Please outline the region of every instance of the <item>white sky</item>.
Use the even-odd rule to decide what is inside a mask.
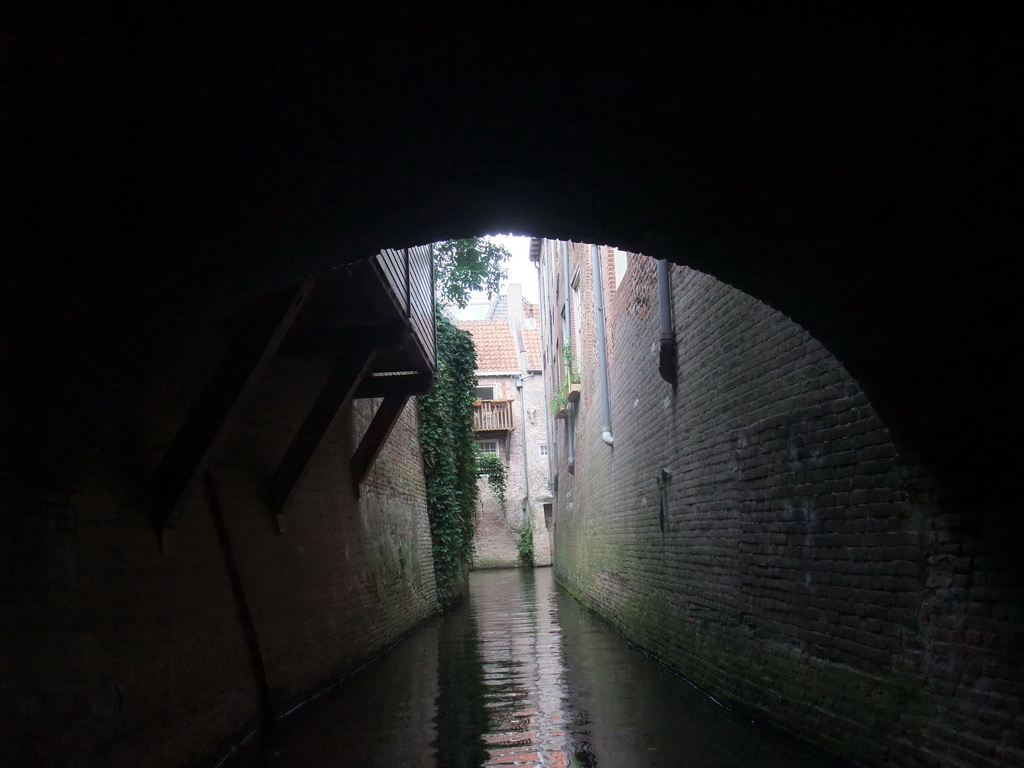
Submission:
[[[505,265],[509,276],[507,282],[521,284],[524,299],[534,304],[539,303],[539,295],[537,270],[529,259],[530,236],[496,235],[488,238],[505,246],[512,255]],[[488,301],[485,293],[474,293],[465,310],[455,312],[459,319],[480,319]],[[501,292],[506,292],[504,283]]]
[[[509,277],[507,282],[518,283],[522,286],[523,297],[531,303],[538,304],[538,283],[537,270],[529,259],[529,246],[531,238],[527,236],[501,235],[497,236],[488,236],[491,240],[503,244],[510,252],[512,256],[506,264]]]

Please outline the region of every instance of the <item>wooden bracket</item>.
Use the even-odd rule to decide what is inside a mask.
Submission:
[[[323,389],[288,447],[270,481],[271,495],[278,514],[283,512],[305,474],[310,461],[339,412],[352,401],[357,389],[369,370],[377,354],[376,350],[365,347],[340,364]]]
[[[175,532],[173,528],[163,527],[160,532],[161,550],[163,554],[174,554],[176,550],[175,543]]]
[[[350,464],[354,495],[357,499],[360,494],[359,487],[374,463],[409,399],[409,394],[396,394],[384,398],[353,456]]]
[[[188,501],[201,481],[207,459],[217,448],[240,411],[245,397],[258,382],[301,309],[316,279],[310,278],[297,286],[268,298],[250,312],[187,415],[152,478],[152,490],[158,513],[158,523],[163,532],[172,529],[179,520]],[[164,541],[173,541],[173,537],[164,533]]]

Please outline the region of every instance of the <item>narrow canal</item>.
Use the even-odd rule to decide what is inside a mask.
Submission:
[[[554,583],[551,568],[473,572],[468,600],[445,616],[426,623],[385,655],[283,724],[270,754],[248,756],[253,762],[282,768],[332,766],[413,766],[449,768],[496,766],[710,767],[744,766],[800,768],[836,765],[836,761],[724,709],[678,677],[629,646],[615,630],[591,614]]]

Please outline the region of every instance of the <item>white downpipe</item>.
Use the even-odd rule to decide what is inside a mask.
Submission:
[[[599,368],[601,380],[601,395],[603,420],[601,437],[605,444],[612,447],[614,440],[611,427],[610,412],[610,406],[605,329],[604,302],[601,276],[599,246],[591,244],[591,255],[597,329]]]

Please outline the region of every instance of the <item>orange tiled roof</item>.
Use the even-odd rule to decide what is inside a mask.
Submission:
[[[524,329],[523,331],[525,344],[529,362],[529,368],[532,370],[540,370],[542,358],[541,351],[541,342],[539,329],[536,328],[532,329]]]
[[[477,351],[477,370],[488,371],[519,371],[518,355],[507,320],[465,320],[455,322],[456,327],[471,333]]]

